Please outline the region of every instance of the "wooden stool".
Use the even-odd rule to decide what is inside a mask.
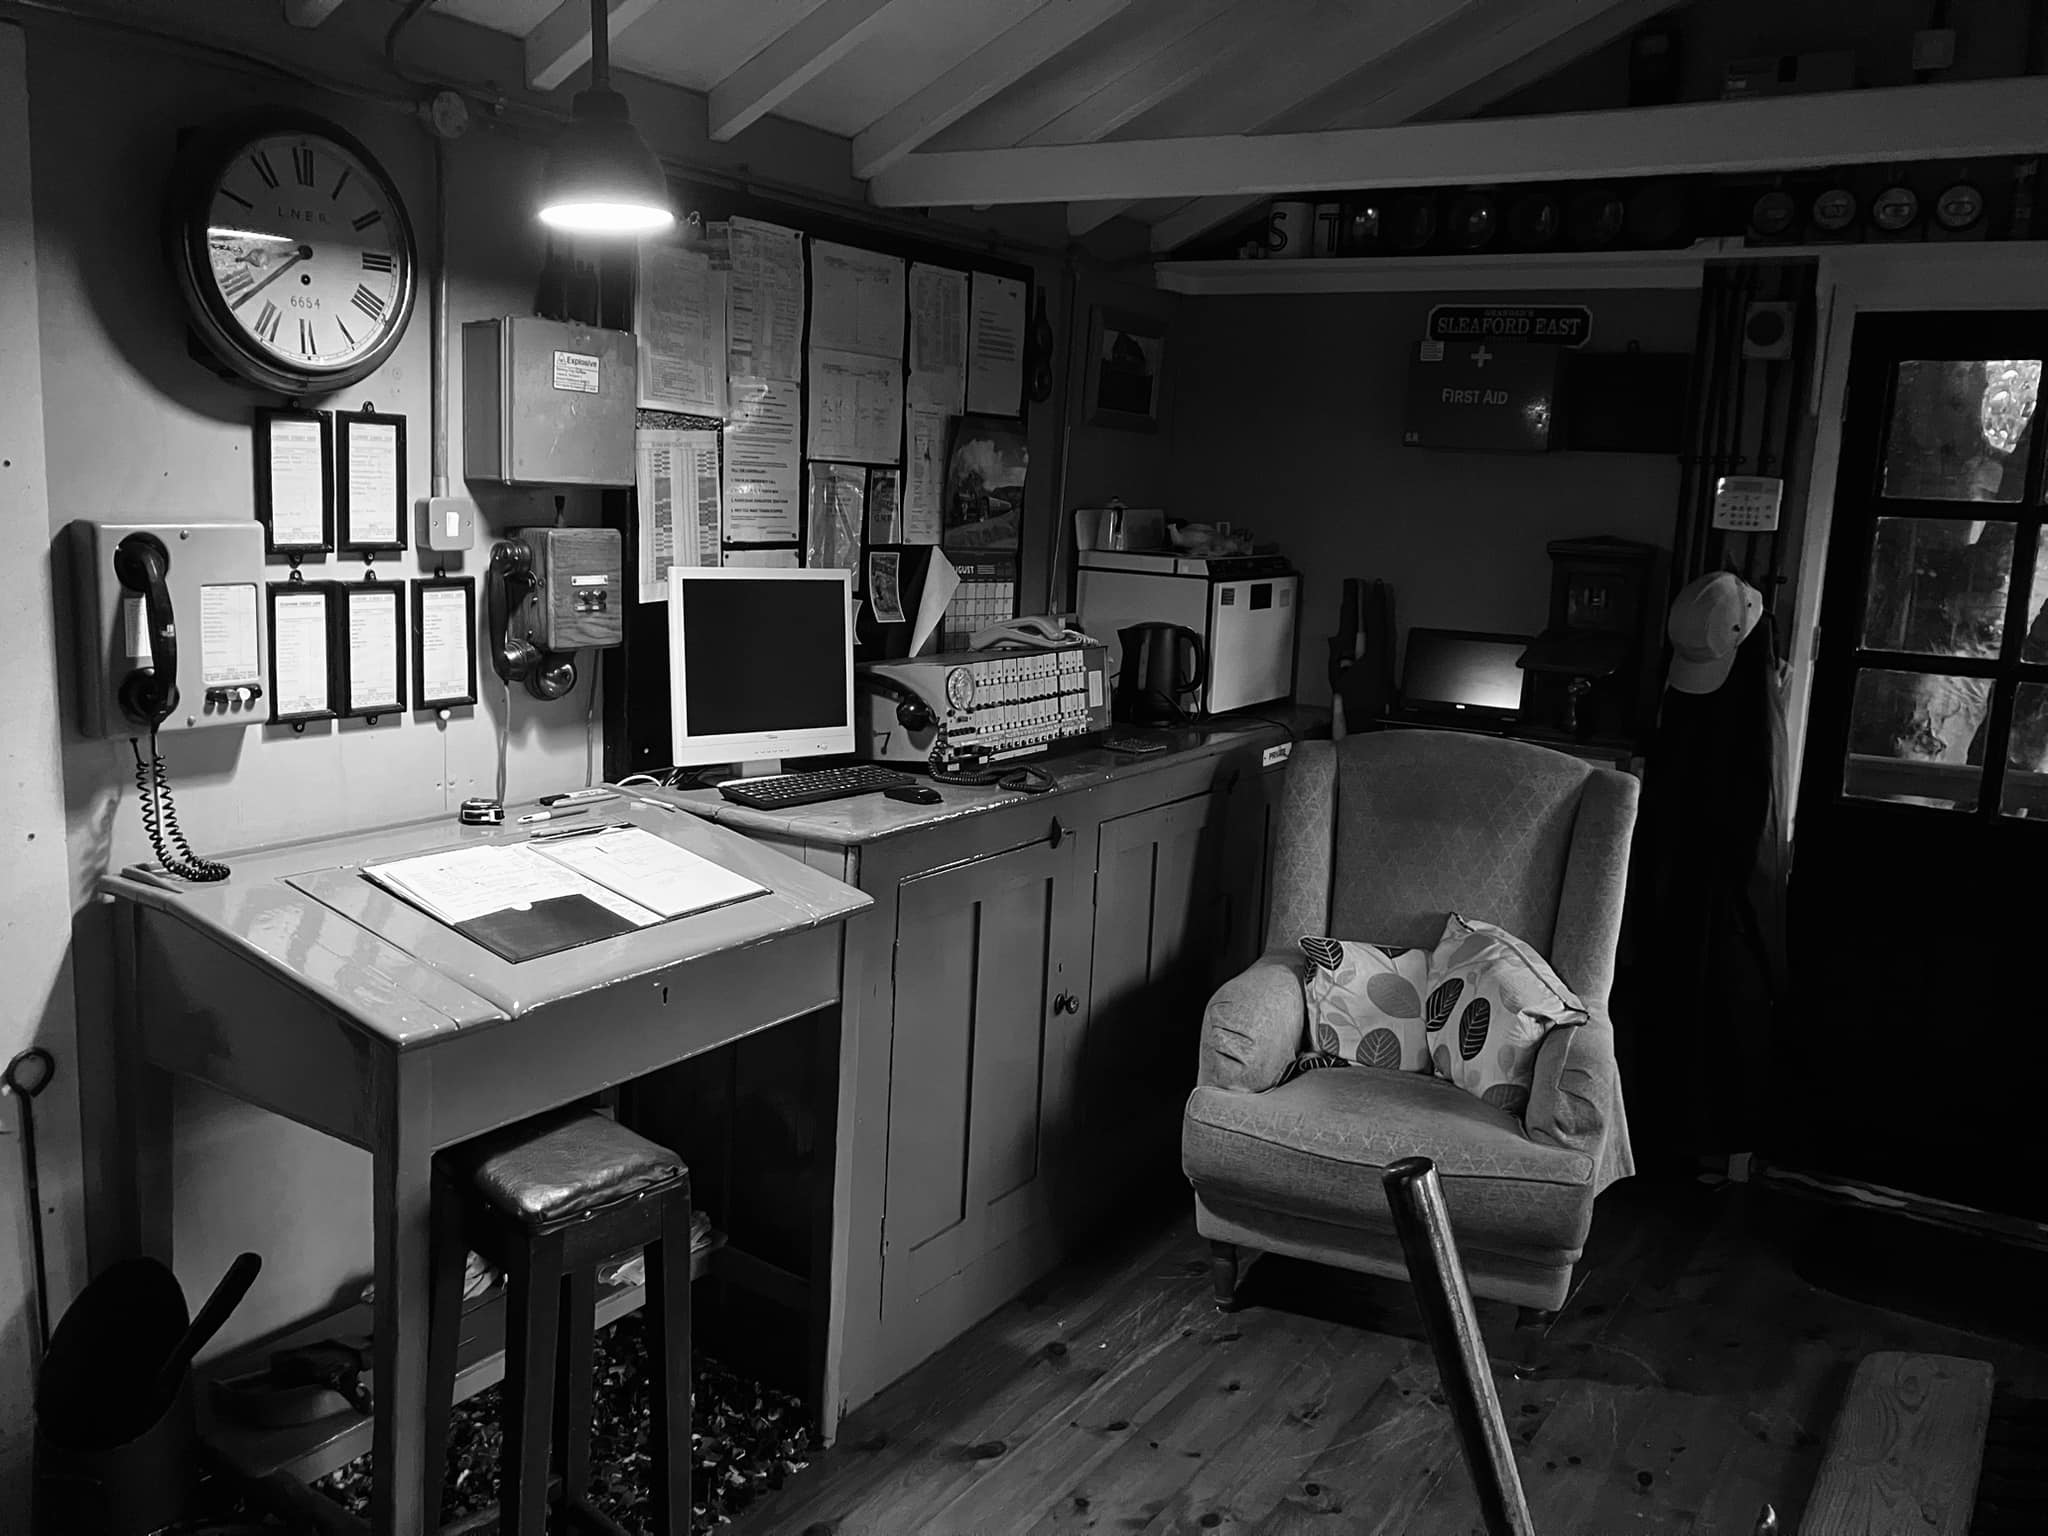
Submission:
[[[678,1156],[594,1112],[579,1110],[530,1120],[457,1147],[436,1158],[432,1221],[434,1250],[429,1329],[426,1510],[438,1523],[445,1477],[467,1254],[471,1247],[502,1268],[506,1278],[506,1336],[499,1530],[502,1536],[545,1536],[550,1464],[563,1480],[562,1506],[578,1524],[612,1534],[622,1529],[588,1503],[597,1266],[636,1245],[644,1247],[649,1375],[653,1380],[653,1530],[663,1536],[688,1536],[691,1513],[690,1189],[687,1170]]]

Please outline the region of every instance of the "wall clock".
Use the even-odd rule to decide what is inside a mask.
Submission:
[[[174,271],[194,329],[220,363],[257,386],[291,397],[332,392],[364,378],[386,360],[399,343],[411,315],[416,287],[416,251],[411,225],[393,182],[364,145],[332,124],[309,114],[280,111],[219,121],[193,134],[180,149],[172,178],[165,225]]]

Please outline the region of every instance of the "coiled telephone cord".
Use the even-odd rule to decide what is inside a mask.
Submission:
[[[157,744],[156,731],[150,731],[151,752],[146,762],[137,738],[129,738],[135,761],[138,801],[149,841],[161,865],[172,875],[192,883],[211,883],[226,880],[231,872],[227,865],[198,856],[190,847],[178,823],[167,776]]]

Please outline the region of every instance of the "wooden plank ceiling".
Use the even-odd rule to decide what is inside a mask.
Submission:
[[[856,176],[915,175],[926,155],[968,152],[1394,125],[1454,108],[1463,116],[1671,8],[1678,0],[610,0],[614,66],[707,94],[712,137],[731,140],[771,113],[847,138]],[[580,83],[589,55],[587,0],[437,0],[438,11],[525,39],[529,84],[567,94]],[[1081,235],[1121,215],[1151,224],[1155,249],[1168,249],[1241,212],[1257,196],[1237,193],[1188,199],[1100,199],[1069,204],[1069,229]]]
[[[1064,202],[1076,236],[1123,216],[1150,225],[1152,249],[1167,252],[1240,214],[1270,193],[1356,186],[1572,175],[1585,149],[1645,144],[1662,158],[1611,174],[1717,169],[1700,156],[1724,138],[1743,167],[1799,163],[1800,129],[1771,101],[1725,104],[1695,121],[1684,107],[1486,123],[1461,121],[1681,4],[1683,0],[609,0],[616,66],[707,94],[712,138],[739,141],[765,116],[777,115],[848,139],[851,168],[885,207]],[[1831,127],[1838,107],[1848,114],[1827,147],[1838,162],[2048,149],[2048,81],[1927,86],[1815,101],[1800,109]],[[441,12],[524,39],[529,85],[570,93],[589,58],[588,0],[436,0]],[[285,0],[312,26],[344,0]]]

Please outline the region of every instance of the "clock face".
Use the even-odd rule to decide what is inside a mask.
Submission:
[[[408,219],[389,179],[358,143],[314,120],[289,120],[273,128],[217,135],[188,173],[180,206],[174,209],[188,301],[211,348],[246,378],[289,395],[335,389],[366,375],[390,354],[409,320],[414,287],[414,249]]]

